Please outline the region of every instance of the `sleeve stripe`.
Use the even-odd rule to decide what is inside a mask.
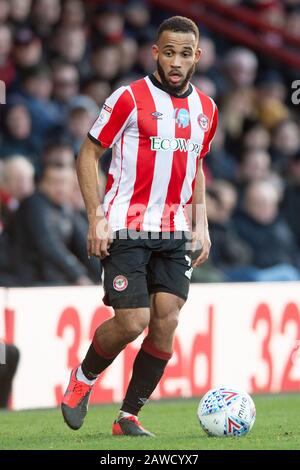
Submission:
[[[135,104],[131,94],[127,88],[123,87],[117,90],[106,100],[105,105],[102,109],[98,118],[90,130],[90,135],[99,141],[105,147],[109,147],[116,142],[120,134],[123,130],[131,114],[135,107]]]
[[[94,143],[100,146],[101,146],[101,142],[92,135],[91,134],[89,131],[87,135],[90,140]]]

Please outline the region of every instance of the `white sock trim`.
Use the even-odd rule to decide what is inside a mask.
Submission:
[[[87,379],[87,378],[84,374],[82,370],[81,366],[79,366],[76,372],[76,376],[77,380],[78,380],[88,385],[92,386],[96,382],[97,378],[92,380]]]
[[[137,416],[127,412],[125,412],[121,410],[120,409],[119,414],[117,418],[117,422],[123,418],[127,418],[131,416],[133,416],[137,418]]]

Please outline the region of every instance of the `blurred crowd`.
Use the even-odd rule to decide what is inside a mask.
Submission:
[[[0,285],[13,286],[74,284],[87,285],[100,282],[101,268],[98,259],[87,259],[86,248],[87,221],[74,167],[78,150],[107,96],[118,87],[153,72],[155,67],[150,50],[158,24],[173,13],[154,8],[145,0],[131,0],[124,2],[111,2],[72,0],[0,0],[0,79],[6,83],[6,105],[1,105],[0,128]],[[300,73],[288,68],[206,29],[200,25],[202,55],[192,82],[215,100],[220,110],[220,123],[211,150],[204,163],[207,183],[207,206],[212,242],[211,256],[208,262],[193,273],[193,282],[300,280],[300,132],[299,109],[291,101],[291,83]],[[262,0],[258,1],[226,1],[227,4],[243,4],[258,11],[262,19],[300,39],[300,0]],[[111,156],[109,150],[101,160],[99,169],[101,180],[104,185]]]

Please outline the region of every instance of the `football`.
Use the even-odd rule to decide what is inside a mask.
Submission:
[[[246,392],[232,388],[226,387],[219,387],[210,390],[204,395],[199,404],[198,409],[198,416],[201,426],[206,433],[211,436],[242,436],[247,434],[251,429],[255,421],[256,413],[255,405],[252,399]]]

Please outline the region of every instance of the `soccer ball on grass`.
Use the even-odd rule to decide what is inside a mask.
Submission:
[[[254,403],[252,399],[246,392],[227,387],[219,387],[209,390],[204,396],[200,402],[198,408],[198,416],[201,426],[206,433],[211,436],[242,436],[247,434],[251,429],[255,421],[256,412]]]

